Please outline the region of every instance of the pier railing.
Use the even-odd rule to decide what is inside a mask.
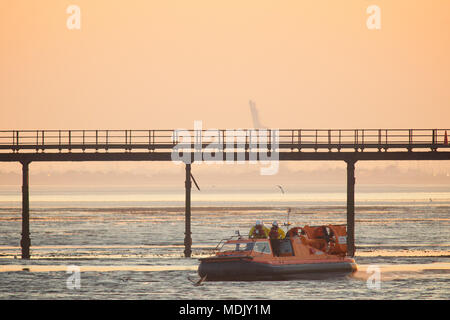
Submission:
[[[450,129],[282,129],[278,130],[268,129],[245,129],[229,130],[222,129],[218,130],[186,130],[180,131],[170,130],[16,130],[0,131],[0,151],[7,151],[34,150],[38,151],[53,150],[65,151],[78,150],[100,150],[119,149],[123,150],[146,149],[153,151],[160,149],[170,149],[177,145],[193,149],[200,145],[204,148],[213,146],[218,149],[250,149],[255,146],[254,141],[263,138],[268,143],[263,146],[269,149],[274,146],[274,142],[278,142],[278,149],[283,150],[300,151],[304,149],[339,151],[343,149],[352,149],[356,151],[364,151],[364,149],[378,149],[379,151],[391,149],[428,149],[436,152],[439,148],[449,148],[447,133]],[[188,135],[193,138],[187,141],[182,137]],[[256,145],[257,149],[262,145]]]

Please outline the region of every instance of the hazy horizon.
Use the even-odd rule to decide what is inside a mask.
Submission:
[[[123,165],[119,164],[74,165],[49,165],[34,163],[30,164],[30,185],[76,185],[80,186],[97,185],[139,185],[171,187],[183,186],[185,177],[184,167],[180,165],[168,164],[139,163]],[[261,176],[259,172],[261,165],[228,165],[193,164],[192,171],[200,186],[237,186],[249,188],[268,185],[273,186],[277,185],[294,186],[304,183],[318,185],[323,184],[346,185],[346,169],[345,162],[322,165],[311,162],[296,164],[281,163],[278,173],[272,176]],[[390,185],[435,185],[450,186],[450,170],[441,162],[409,163],[409,167],[402,164],[388,162],[384,165],[365,164],[361,162],[356,164],[356,185]],[[21,168],[19,163],[8,170],[0,170],[0,185],[21,185],[22,181]]]

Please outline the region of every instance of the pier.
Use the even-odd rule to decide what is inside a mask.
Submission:
[[[31,240],[29,228],[29,165],[33,162],[121,161],[173,161],[173,150],[181,150],[185,156],[185,224],[184,255],[189,258],[192,252],[191,223],[191,193],[192,183],[191,164],[196,161],[211,161],[211,154],[215,159],[241,161],[265,160],[276,153],[276,161],[345,161],[347,165],[347,235],[348,255],[355,256],[355,168],[358,161],[450,160],[450,147],[448,143],[447,133],[450,129],[278,129],[242,129],[237,130],[184,130],[184,134],[192,135],[194,141],[185,141],[178,130],[18,130],[0,131],[0,162],[20,162],[22,166],[22,224],[21,241],[22,259],[30,259]],[[254,137],[264,138],[265,143],[259,143]]]

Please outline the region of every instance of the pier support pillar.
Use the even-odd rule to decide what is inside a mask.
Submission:
[[[354,203],[355,185],[355,166],[356,160],[346,160],[347,166],[347,247],[349,256],[353,257],[355,253],[355,207]]]
[[[22,227],[21,240],[20,242],[22,254],[22,259],[30,259],[30,248],[31,244],[29,228],[29,162],[22,162]]]
[[[191,232],[191,185],[192,187],[191,180],[191,164],[186,164],[185,193],[185,232],[184,247],[185,245],[184,254],[186,258],[190,258],[192,253],[191,248],[192,243]]]

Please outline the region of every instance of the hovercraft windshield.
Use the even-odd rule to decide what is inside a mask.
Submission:
[[[219,252],[223,253],[226,252],[239,252],[252,251],[254,247],[255,243],[253,242],[242,242],[240,243],[225,243],[222,247]]]

